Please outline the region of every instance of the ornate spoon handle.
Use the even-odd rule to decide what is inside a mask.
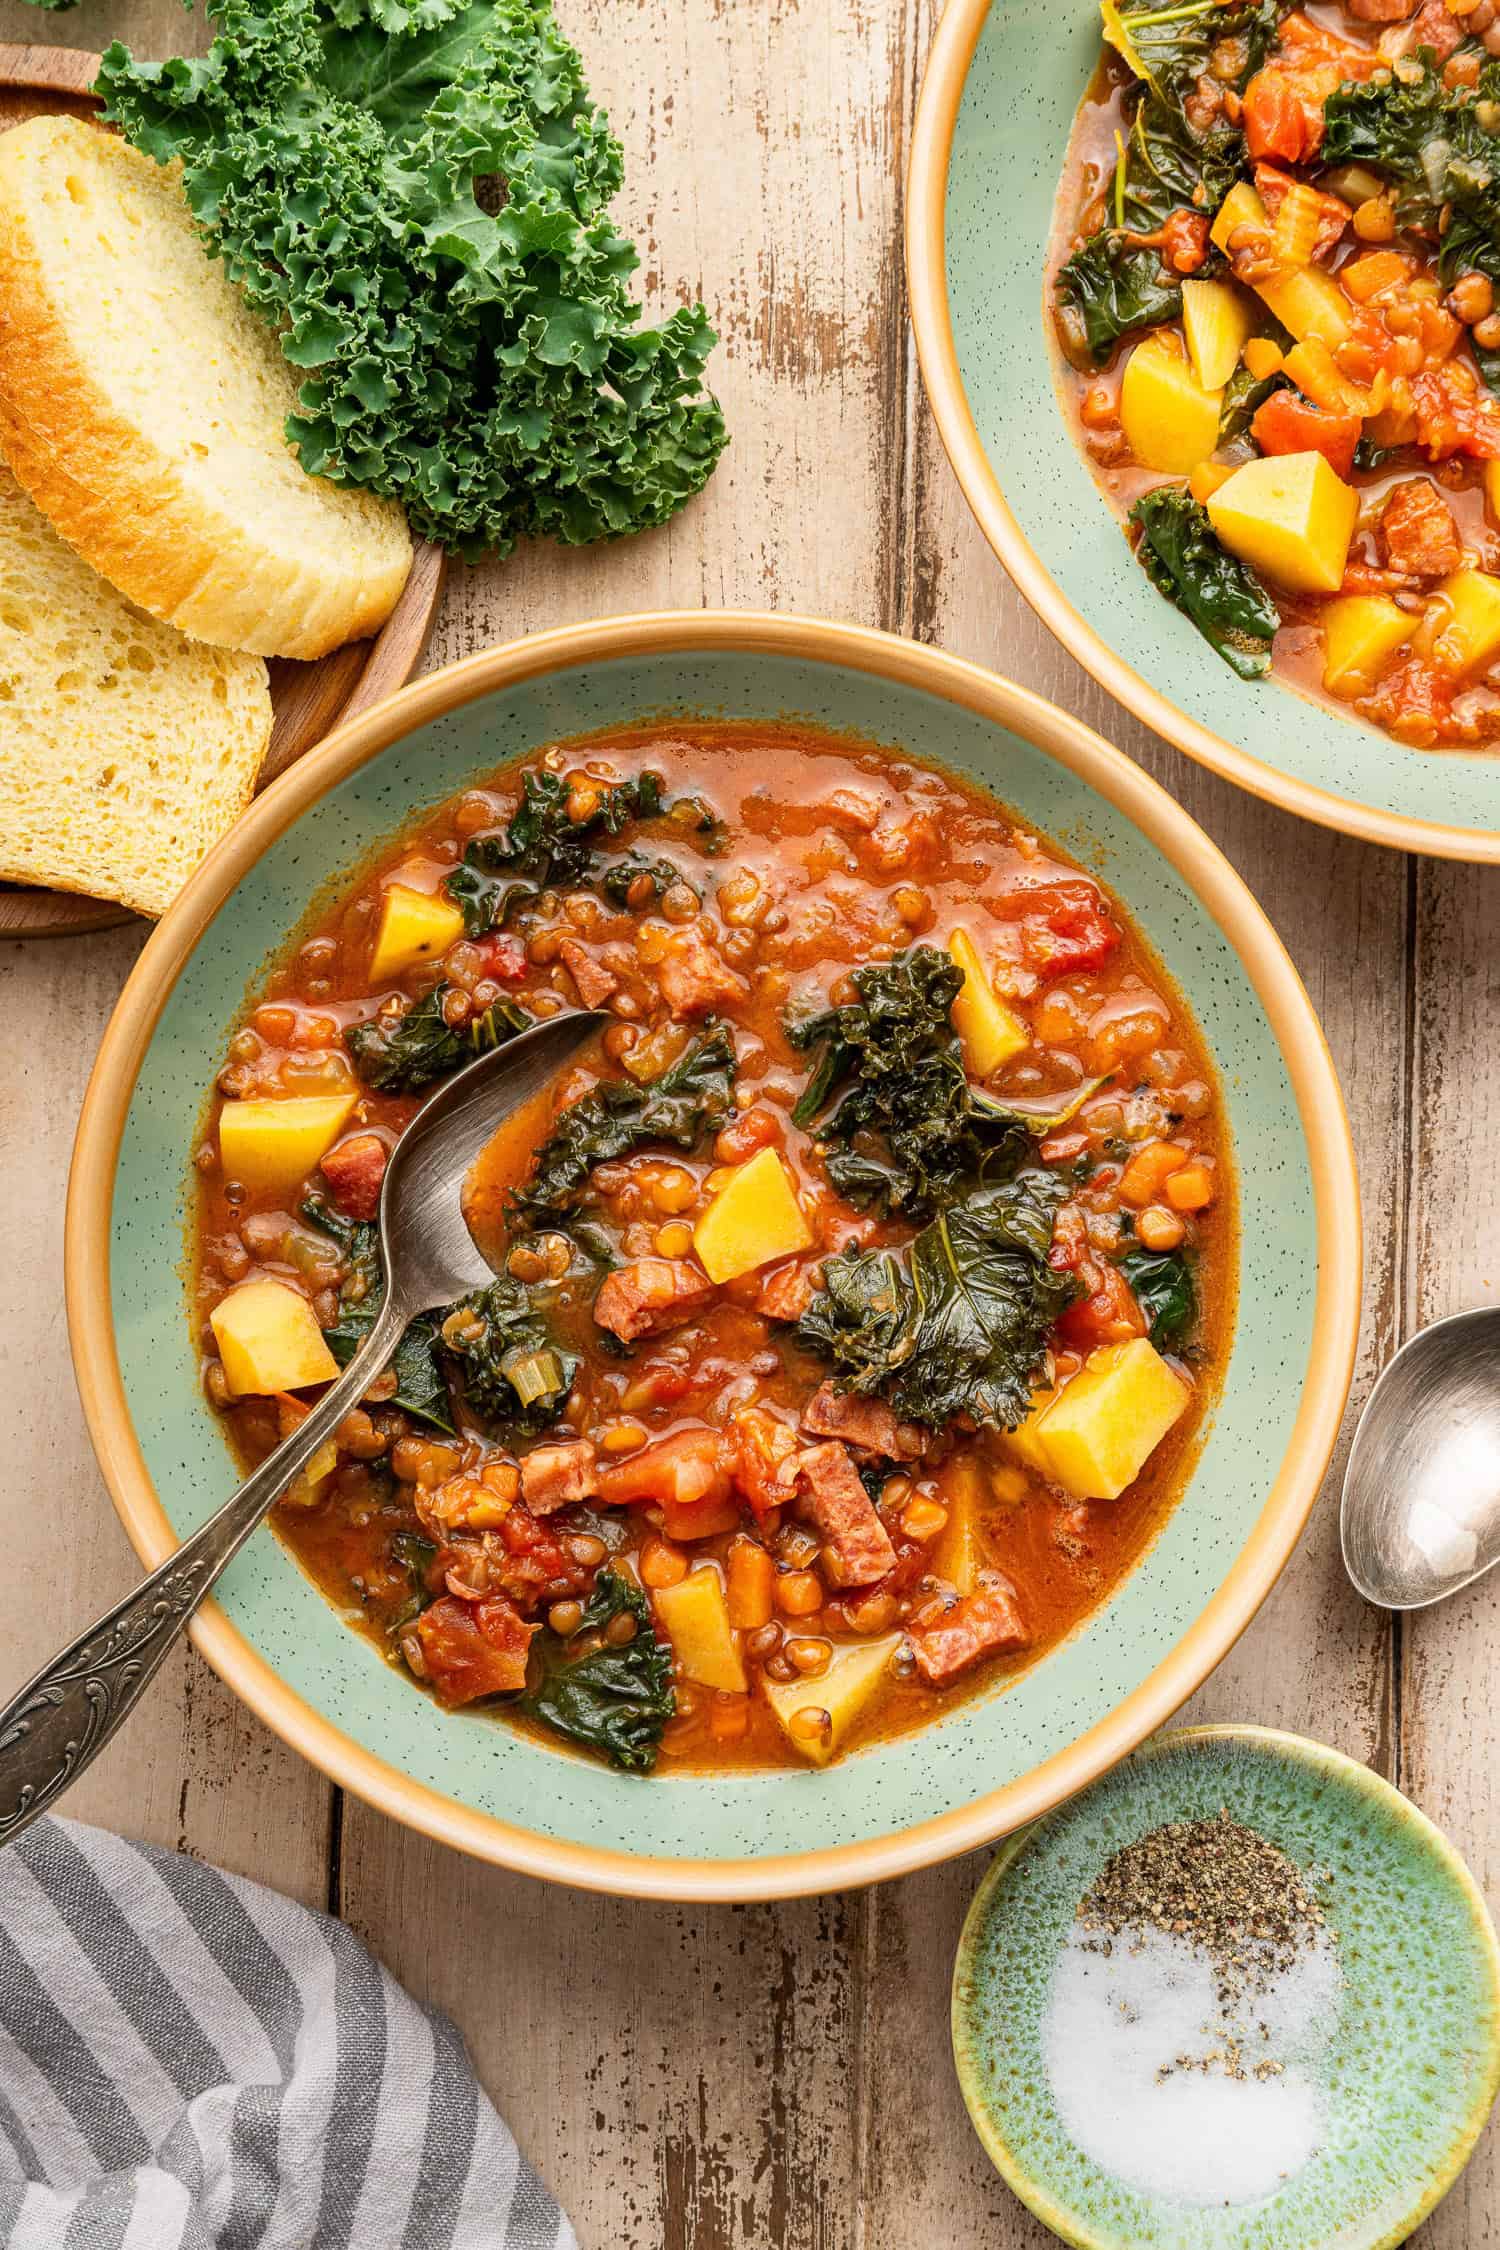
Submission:
[[[64,1792],[119,1729],[225,1567],[266,1515],[277,1496],[386,1367],[406,1326],[407,1314],[388,1295],[371,1331],[345,1372],[292,1433],[244,1482],[227,1503],[139,1585],[47,1663],[0,1713],[0,1847],[9,1842]]]

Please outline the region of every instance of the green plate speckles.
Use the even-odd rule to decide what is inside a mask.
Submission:
[[[930,58],[914,134],[907,204],[907,262],[913,320],[925,382],[949,456],[982,527],[1017,584],[1056,635],[1118,699],[1169,740],[1241,786],[1323,824],[1390,845],[1475,860],[1500,861],[1500,753],[1418,752],[1274,682],[1241,683],[1129,559],[1119,523],[1082,459],[1059,409],[1043,295],[1045,263],[1063,159],[1075,112],[1100,55],[1099,15],[1093,0],[1075,0],[1064,11],[1043,0],[949,0]]]
[[[1056,1812],[1014,1838],[992,1864],[965,1922],[953,1984],[953,2035],[960,2082],[976,2129],[1009,2186],[1065,2241],[1088,2250],[1376,2250],[1403,2242],[1463,2169],[1500,2086],[1500,1953],[1484,1902],[1463,1863],[1435,1827],[1394,1788],[1359,1764],[1310,1741],[1260,1728],[1199,1728],[1161,1737]],[[1325,2143],[1297,2177],[1260,2203],[1206,2209],[1141,2193],[1106,2174],[1068,2139],[1049,2094],[1038,2040],[1055,1960],[1081,1898],[1112,1853],[1167,1821],[1212,1818],[1222,1808],[1278,1845],[1299,1865],[1332,1873],[1325,1901],[1345,1983],[1337,2023],[1320,2073],[1329,2099]]]
[[[691,1897],[759,1897],[876,1879],[986,1841],[1055,1804],[1161,1725],[1241,1631],[1286,1561],[1326,1465],[1348,1384],[1358,1318],[1360,1213],[1338,1085],[1305,991],[1259,909],[1215,848],[1153,781],[1071,718],[989,675],[906,641],[797,619],[691,613],[580,625],[498,649],[416,683],[331,739],[260,798],[195,878],[147,945],[102,1045],[81,1124],[68,1213],[68,1293],[79,1388],[106,1478],[138,1550],[153,1563],[225,1497],[232,1464],[199,1385],[181,1278],[189,1162],[206,1087],[252,980],[315,898],[417,814],[509,759],[576,733],[678,709],[761,719],[792,712],[971,774],[1101,875],[1121,896],[1186,996],[1219,1066],[1238,1171],[1243,1228],[1238,1321],[1225,1383],[1185,1498],[1139,1566],[1074,1636],[1004,1690],[968,1700],[940,1725],[859,1752],[827,1771],[641,1781],[544,1747],[485,1717],[444,1714],[349,1631],[270,1535],[251,1540],[193,1630],[203,1652],[263,1718],[343,1784],[433,1834],[514,1867],[614,1889]]]

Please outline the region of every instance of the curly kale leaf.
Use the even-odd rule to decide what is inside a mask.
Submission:
[[[1066,1188],[1054,1175],[1033,1170],[950,1208],[918,1233],[906,1254],[882,1250],[837,1255],[824,1261],[822,1288],[799,1323],[799,1339],[832,1360],[841,1386],[884,1398],[900,1418],[941,1426],[964,1414],[980,1425],[1014,1427],[1026,1416],[1054,1322],[1077,1293],[1072,1277],[1049,1266],[1055,1214]]]
[[[528,1182],[512,1198],[513,1213],[526,1224],[556,1223],[582,1201],[590,1175],[598,1164],[616,1160],[638,1146],[663,1140],[687,1150],[726,1123],[732,1113],[735,1060],[733,1040],[722,1024],[688,1046],[665,1072],[642,1086],[628,1080],[604,1082],[563,1111],[554,1130],[537,1152]]]
[[[569,813],[572,792],[565,778],[545,768],[524,774],[521,801],[502,834],[479,836],[467,846],[461,866],[447,878],[447,892],[463,909],[467,934],[474,938],[502,926],[518,903],[550,887],[576,888],[597,882],[609,897],[616,866],[601,872],[599,842],[618,837],[630,822],[656,819],[667,810],[661,777],[648,771],[600,791],[594,809],[579,819]],[[625,884],[642,872],[667,871],[663,890],[677,876],[670,864],[627,853],[617,870],[633,869]]]
[[[510,1275],[502,1275],[486,1287],[460,1300],[443,1318],[440,1331],[442,1345],[457,1364],[464,1400],[474,1417],[495,1432],[518,1436],[537,1435],[561,1413],[577,1370],[578,1359],[555,1342],[532,1293]]]
[[[851,1202],[919,1216],[950,1201],[975,1177],[1023,1160],[1030,1136],[1052,1129],[1064,1114],[1055,1105],[1047,1111],[1019,1109],[971,1087],[949,1013],[963,976],[946,952],[918,944],[883,965],[865,965],[852,975],[858,998],[789,1026],[788,1037],[800,1050],[820,1049],[809,1080],[791,1115],[805,1128],[840,1094],[836,1107],[817,1133],[829,1182]]]
[[[1449,87],[1425,50],[1418,76],[1348,84],[1333,92],[1325,105],[1325,131],[1321,160],[1331,164],[1357,162],[1391,174],[1401,189],[1396,213],[1401,223],[1440,242],[1438,269],[1445,284],[1475,270],[1500,287],[1500,134],[1491,123],[1500,94],[1500,63],[1486,61],[1475,86]],[[1482,377],[1492,390],[1500,390],[1500,352],[1472,347]]]
[[[1140,1248],[1120,1260],[1120,1270],[1130,1285],[1149,1324],[1149,1334],[1152,1344],[1169,1347],[1180,1342],[1193,1327],[1197,1312],[1197,1294],[1192,1268],[1179,1253],[1154,1253]]]
[[[679,884],[702,895],[697,885],[691,884],[671,859],[653,857],[633,851],[609,865],[599,878],[599,890],[608,903],[623,911],[632,905],[632,894],[643,880],[649,884],[649,902],[659,901],[668,890]]]
[[[1281,615],[1258,577],[1220,544],[1204,508],[1181,487],[1163,486],[1140,496],[1130,517],[1141,533],[1138,555],[1154,585],[1188,617],[1204,637],[1242,679],[1258,679],[1270,669],[1272,643]]]
[[[307,1195],[299,1212],[303,1220],[337,1240],[349,1270],[340,1290],[337,1320],[323,1332],[333,1358],[346,1367],[366,1340],[383,1302],[385,1286],[379,1251],[379,1229],[372,1223],[348,1220],[319,1191]],[[451,1433],[453,1428],[448,1390],[439,1354],[438,1318],[426,1313],[412,1322],[399,1342],[392,1364],[399,1384],[392,1403],[439,1430]]]
[[[414,1093],[454,1069],[498,1048],[531,1024],[530,1015],[515,1002],[499,1002],[459,1027],[449,1025],[443,1015],[443,1002],[453,987],[445,981],[399,1015],[380,1014],[346,1030],[345,1042],[361,1079],[375,1090],[394,1093]]]
[[[627,284],[640,259],[608,215],[622,178],[621,149],[589,97],[578,55],[559,31],[549,0],[206,0],[217,35],[206,57],[146,64],[117,41],[105,53],[99,85],[110,121],[158,163],[182,162],[182,186],[208,246],[277,335],[287,361],[305,378],[285,433],[307,472],[373,490],[405,505],[416,531],[466,553],[507,552],[525,535],[578,544],[663,524],[706,482],[726,441],[722,414],[702,380],[715,337],[701,304],[645,329]]]
[[[1101,365],[1124,334],[1175,319],[1183,310],[1180,283],[1168,280],[1155,249],[1132,248],[1121,232],[1105,227],[1072,252],[1057,274],[1056,291],[1059,301],[1072,315],[1089,361]]]
[[[655,1764],[662,1733],[676,1711],[669,1649],[657,1640],[648,1600],[640,1587],[611,1568],[600,1573],[575,1635],[566,1642],[546,1627],[535,1642],[533,1654],[541,1675],[523,1694],[519,1706],[567,1738],[607,1756],[614,1765],[628,1772],[649,1773]],[[604,1643],[579,1656],[568,1655],[580,1638],[599,1634],[622,1614],[633,1617],[637,1631],[622,1647]]]

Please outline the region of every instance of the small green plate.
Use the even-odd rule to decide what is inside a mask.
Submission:
[[[1018,2196],[1065,2242],[1092,2250],[1378,2250],[1402,2242],[1449,2189],[1469,2157],[1500,2087],[1500,1952],[1486,1906],[1467,1868],[1437,1829],[1392,1786],[1357,1762],[1297,1736],[1246,1726],[1220,1726],[1165,1734],[1007,1844],[990,1867],[967,1917],[954,1973],[953,2038],[960,2084],[975,2127],[996,2166]],[[1055,1962],[1079,1903],[1104,1863],[1125,1844],[1169,1821],[1211,1818],[1222,1808],[1278,1845],[1299,1865],[1332,1875],[1325,1901],[1345,1986],[1319,2074],[1328,2102],[1323,2143],[1301,2172],[1260,2202],[1194,2206],[1126,2186],[1087,2157],[1067,2135],[1050,2092],[1040,2044]]]

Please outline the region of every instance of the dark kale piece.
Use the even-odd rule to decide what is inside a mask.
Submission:
[[[964,977],[947,952],[919,944],[884,964],[868,964],[852,974],[858,998],[788,1026],[788,1037],[799,1050],[821,1050],[791,1117],[806,1129],[837,1095],[837,1106],[817,1134],[827,1176],[839,1193],[858,1205],[922,1215],[952,1200],[977,1176],[991,1177],[1024,1161],[1031,1140],[1065,1122],[1099,1082],[1092,1082],[1061,1103],[1031,1107],[1005,1102],[970,1086],[950,1010]]]
[[[980,1425],[1014,1427],[1023,1420],[1044,1365],[1050,1330],[1078,1291],[1074,1279],[1049,1264],[1056,1210],[1066,1191],[1063,1183],[1050,1172],[1030,1171],[947,1210],[919,1233],[906,1253],[882,1250],[835,1255],[824,1262],[822,1287],[797,1327],[800,1341],[832,1359],[840,1386],[884,1398],[899,1418],[941,1427],[964,1414]]]
[[[671,859],[655,858],[633,851],[606,866],[599,878],[598,887],[606,901],[622,911],[631,906],[630,893],[643,878],[649,879],[651,901],[658,900],[675,885],[680,884],[697,891],[699,886],[690,885]]]
[[[385,1285],[379,1250],[379,1229],[374,1223],[350,1220],[336,1210],[319,1190],[306,1196],[300,1210],[301,1219],[337,1241],[349,1270],[341,1288],[336,1322],[323,1332],[331,1353],[341,1367],[348,1365],[367,1338],[383,1302]],[[438,1352],[438,1317],[425,1313],[414,1320],[402,1336],[392,1363],[399,1385],[391,1403],[447,1434],[453,1431],[448,1390]]]
[[[582,1200],[593,1168],[649,1142],[664,1141],[689,1150],[732,1115],[735,1051],[728,1028],[720,1024],[688,1046],[666,1071],[642,1085],[628,1079],[605,1081],[563,1111],[551,1134],[538,1150],[528,1180],[512,1197],[512,1212],[523,1224],[556,1223]]]
[[[430,1581],[431,1569],[438,1552],[436,1544],[418,1532],[403,1528],[395,1533],[389,1543],[390,1558],[395,1565],[406,1570],[411,1585],[408,1594],[395,1610],[388,1613],[384,1620],[384,1630],[389,1639],[396,1639],[437,1597]]]
[[[486,1287],[460,1300],[441,1320],[441,1343],[457,1364],[464,1401],[473,1416],[493,1432],[519,1437],[540,1434],[563,1410],[579,1360],[554,1341],[534,1293],[508,1274],[502,1274]]]
[[[523,774],[521,799],[503,833],[476,837],[466,849],[462,863],[447,879],[448,894],[463,908],[468,934],[473,938],[501,926],[518,902],[551,887],[578,888],[598,878],[600,840],[619,836],[630,821],[656,819],[667,809],[660,776],[649,770],[615,785],[599,787],[594,809],[579,820],[570,815],[571,784],[561,775],[543,767]]]
[[[1138,555],[1155,587],[1190,619],[1209,643],[1242,679],[1258,679],[1270,669],[1272,641],[1280,623],[1280,615],[1258,576],[1220,544],[1206,511],[1183,487],[1167,485],[1141,495],[1129,519],[1141,532]]]
[[[532,1661],[538,1668],[537,1681],[523,1692],[519,1707],[570,1740],[602,1753],[625,1772],[649,1773],[655,1764],[662,1733],[676,1711],[670,1650],[657,1639],[647,1597],[640,1587],[612,1568],[600,1571],[576,1633],[567,1642],[545,1627],[533,1645]],[[620,1615],[631,1615],[637,1627],[633,1638],[620,1647],[606,1643],[575,1657],[568,1653],[581,1637],[599,1634]]]
[[[1192,1269],[1187,1260],[1177,1253],[1153,1253],[1141,1248],[1120,1259],[1120,1271],[1128,1281],[1149,1324],[1149,1333],[1152,1344],[1171,1346],[1181,1341],[1193,1327],[1197,1313],[1197,1293]]]
[[[1177,318],[1183,310],[1180,283],[1168,280],[1155,249],[1132,248],[1120,232],[1105,227],[1073,251],[1058,271],[1055,290],[1081,340],[1083,357],[1101,366],[1123,335]]]
[[[499,1001],[458,1028],[448,1024],[443,1013],[444,1001],[455,988],[445,981],[399,1015],[379,1014],[345,1031],[345,1042],[362,1080],[376,1091],[411,1094],[451,1071],[500,1046],[529,1026],[532,1017],[515,1002]]]

